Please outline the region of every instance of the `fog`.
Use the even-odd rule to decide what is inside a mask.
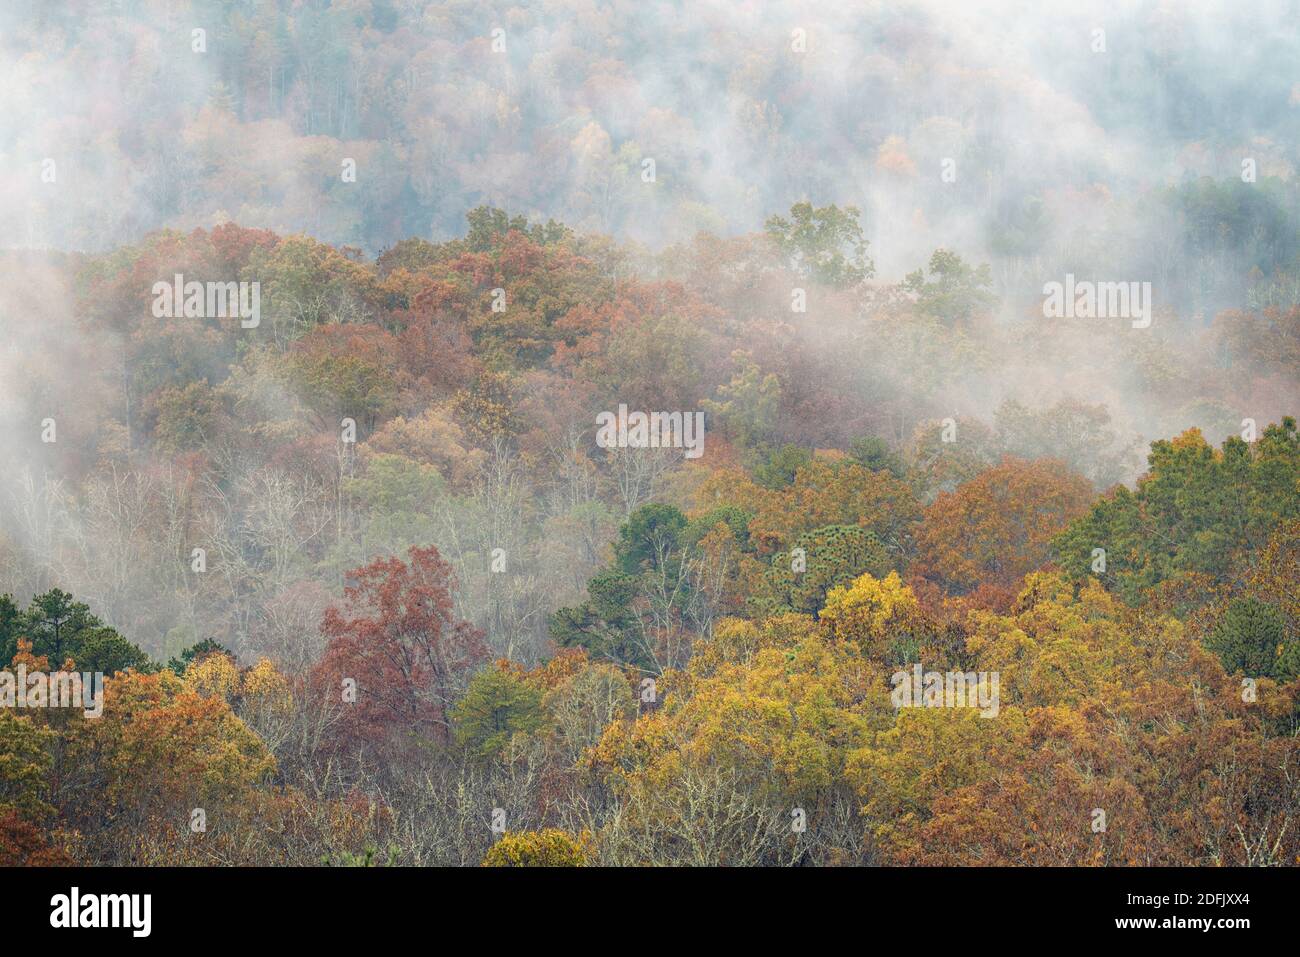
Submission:
[[[661,247],[707,229],[726,235],[759,229],[765,217],[800,199],[860,206],[881,276],[902,276],[940,245],[998,264],[1002,292],[1023,292],[1007,261],[1025,256],[1105,269],[1176,237],[1137,208],[1145,194],[1197,177],[1238,177],[1243,157],[1255,158],[1261,178],[1292,179],[1300,97],[1293,66],[1299,53],[1296,3],[619,3],[486,4],[371,2],[293,5],[279,25],[267,4],[91,3],[86,15],[15,3],[0,14],[0,77],[7,92],[0,141],[6,172],[0,202],[6,248],[106,250],[157,228],[209,226],[224,219],[361,247],[371,254],[412,235],[439,240],[460,234],[465,210],[481,203]],[[655,189],[620,173],[648,156],[657,163]],[[337,170],[347,156],[359,163],[358,190],[342,190]],[[944,158],[955,161],[955,183],[939,181]],[[56,183],[40,179],[46,159],[56,162]],[[503,30],[504,52],[493,52],[493,29]]]
[[[1100,486],[1140,475],[1146,443],[1196,425],[1217,443],[1251,417],[1263,425],[1296,408],[1295,376],[1241,359],[1229,383],[1212,378],[1221,349],[1209,326],[1218,312],[1260,302],[1294,306],[1266,283],[1295,273],[1300,199],[1295,182],[1300,104],[1300,3],[897,3],[549,2],[530,5],[364,1],[302,4],[118,2],[66,10],[19,2],[0,10],[0,248],[0,439],[5,449],[0,589],[26,595],[62,582],[157,653],[209,632],[238,645],[264,612],[236,583],[232,608],[207,613],[190,585],[156,607],[143,597],[185,556],[205,505],[173,502],[175,540],[166,546],[131,523],[157,517],[160,499],[198,495],[141,436],[124,357],[141,334],[103,303],[88,303],[74,287],[88,262],[94,271],[162,228],[185,232],[229,222],[356,248],[368,260],[411,236],[440,242],[464,235],[466,211],[484,204],[620,242],[641,272],[670,278],[701,232],[743,238],[798,201],[858,208],[876,273],[866,294],[789,333],[811,356],[833,361],[864,320],[888,315],[888,291],[942,247],[989,269],[995,303],[963,335],[976,361],[919,332],[912,360],[938,383],[921,396],[893,363],[866,350],[844,382],[865,426],[901,448],[916,424],[945,415],[992,421],[1008,398],[1042,409],[1065,399],[1106,406],[1116,466],[1072,462]],[[1152,283],[1155,321],[1144,336],[1119,324],[1042,327],[1043,286],[1069,274],[1094,281]],[[580,595],[592,552],[553,594],[530,598],[528,654],[540,653],[545,612]],[[207,492],[238,500],[240,483],[266,480],[265,463],[231,459]],[[256,566],[266,545],[249,546],[250,518],[231,505],[228,547]],[[338,582],[340,554],[329,565],[264,586],[273,597],[301,577]],[[443,531],[467,522],[463,500],[445,507]],[[332,494],[324,488],[298,489],[310,512]],[[722,308],[746,309],[714,288],[699,293]],[[58,445],[40,441],[45,417],[57,419]],[[482,584],[476,621],[495,614]],[[282,391],[269,405],[289,409],[302,398]],[[166,274],[138,276],[137,297]],[[498,650],[513,648],[518,635],[497,634]],[[465,549],[486,555],[491,535]],[[339,175],[355,161],[355,184]]]

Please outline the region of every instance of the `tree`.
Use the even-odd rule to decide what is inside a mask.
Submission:
[[[859,464],[873,471],[887,471],[896,478],[903,479],[906,473],[906,467],[900,456],[896,454],[884,440],[877,436],[863,436],[851,440],[849,448],[850,457]]]
[[[1294,675],[1297,669],[1296,657],[1300,657],[1300,520],[1288,520],[1279,524],[1262,550],[1242,589],[1239,596],[1269,605],[1277,610],[1283,621],[1282,642],[1284,646],[1279,653],[1276,672],[1279,676]]]
[[[560,829],[549,828],[539,831],[509,832],[502,835],[485,856],[481,867],[577,867],[586,865],[591,854],[583,837],[576,838]]]
[[[177,675],[183,675],[192,662],[198,661],[211,654],[219,654],[234,657],[229,650],[212,638],[206,638],[201,641],[182,650],[179,657],[173,657],[168,663],[167,667]]]
[[[727,432],[741,448],[753,448],[765,441],[772,429],[780,403],[781,386],[776,375],[769,373],[765,375],[749,354],[738,351],[732,355],[739,368],[728,383],[719,385],[717,391],[718,400],[703,399],[700,407],[719,418]]]
[[[23,618],[21,610],[9,594],[0,594],[0,660],[9,661],[17,651],[17,640],[23,637]]]
[[[683,542],[692,547],[698,546],[703,539],[720,525],[724,525],[734,539],[742,549],[749,550],[748,536],[749,532],[748,526],[753,516],[747,510],[731,505],[721,505],[690,518],[682,537]]]
[[[483,633],[468,622],[455,618],[452,592],[456,583],[450,566],[433,546],[412,547],[405,562],[396,557],[382,558],[349,572],[344,604],[328,609],[320,625],[330,644],[314,676],[317,693],[339,700],[346,680],[355,681],[356,699],[344,712],[346,730],[357,738],[384,741],[397,735],[430,736],[445,743],[450,740],[449,710],[474,669],[487,655]]]
[[[804,533],[795,540],[790,550],[775,553],[765,576],[765,590],[753,600],[767,614],[777,614],[791,611],[815,615],[825,606],[827,594],[834,588],[844,585],[867,573],[881,579],[888,574],[893,563],[888,552],[873,532],[857,525],[831,525]]]
[[[530,226],[526,217],[522,216],[511,217],[503,210],[487,206],[479,206],[467,211],[466,216],[469,228],[465,241],[466,247],[475,252],[486,252],[495,248],[510,230],[525,234],[540,246],[557,243],[572,236],[572,232],[564,225],[553,220]]]
[[[316,327],[293,343],[287,359],[291,383],[298,389],[303,402],[334,429],[343,417],[352,417],[368,432],[374,429],[380,418],[393,411],[402,383],[395,357],[401,352],[393,336],[372,325],[334,324]]]
[[[132,669],[139,671],[148,671],[153,665],[147,653],[123,637],[111,628],[104,627],[91,630],[83,635],[79,646],[72,657],[77,668],[82,671],[97,672],[109,675]]]
[[[20,620],[17,630],[31,640],[33,654],[61,663],[78,648],[85,633],[103,626],[84,603],[76,602],[70,594],[56,588],[33,598]],[[0,652],[5,660],[10,660],[17,651],[16,645]]]
[[[17,715],[7,707],[0,710],[0,813],[14,811],[27,820],[40,823],[46,820],[54,810],[47,802],[48,784],[46,777],[53,763],[52,749],[55,736],[54,732],[37,724],[31,717]]]
[[[220,398],[204,379],[184,386],[166,385],[147,399],[145,413],[153,422],[151,430],[155,441],[160,448],[171,452],[199,450],[216,445],[224,420],[224,412]]]
[[[17,641],[24,637],[31,639],[33,655],[47,657],[56,669],[71,659],[78,669],[109,674],[129,668],[146,669],[150,663],[148,655],[93,615],[86,604],[74,600],[73,596],[57,588],[33,598],[26,611],[14,616],[12,603],[5,605],[6,599],[0,599],[0,639],[5,643],[0,649],[0,656],[8,662],[18,651]]]
[[[226,813],[234,816],[268,780],[276,764],[263,741],[234,715],[224,697],[197,693],[168,669],[149,675],[126,673],[105,679],[103,716],[69,725],[65,765],[71,779],[64,784],[68,791],[56,795],[63,815],[87,836],[91,853],[128,853],[159,841],[167,845],[188,832],[193,809],[204,809],[209,823],[218,824]],[[86,792],[99,795],[92,803],[83,799]]]
[[[880,665],[896,666],[916,660],[926,642],[928,626],[916,596],[894,571],[880,579],[866,572],[850,582],[829,591],[819,617],[833,640],[855,645],[863,656]]]
[[[1047,460],[1027,461],[1006,457],[1000,464],[979,473],[952,492],[942,492],[928,508],[916,533],[917,573],[934,581],[949,593],[959,595],[990,585],[1013,590],[1023,576],[1050,559],[1052,538],[1087,509],[1094,493],[1089,483],[1058,462]]]
[[[495,666],[482,669],[471,680],[464,695],[453,708],[451,713],[457,742],[479,757],[486,758],[496,756],[516,733],[532,734],[544,725],[545,717],[540,690],[528,684],[507,668]]]
[[[1298,744],[1288,729],[1277,735],[1269,726],[1295,706],[1296,689],[1261,680],[1258,701],[1244,702],[1240,686],[1172,617],[1133,614],[1096,581],[1077,587],[1058,572],[1030,575],[1011,615],[982,614],[967,640],[968,670],[1000,676],[998,717],[990,721],[969,707],[900,708],[895,724],[848,757],[846,773],[862,797],[864,819],[886,861],[897,864],[1163,865],[1177,861],[1216,864],[1279,863],[1293,859],[1300,842],[1289,830],[1300,795],[1289,779]],[[1100,830],[1095,808],[1106,814]]]
[[[61,847],[52,846],[45,832],[13,810],[0,810],[0,867],[60,867],[73,865],[73,861]]]
[[[436,467],[395,454],[371,454],[366,457],[363,474],[344,480],[344,490],[353,497],[366,519],[361,532],[368,547],[380,551],[394,551],[434,537],[440,525],[433,512],[433,506],[447,497],[447,483]]]
[[[998,409],[994,418],[998,442],[1004,452],[1024,459],[1051,458],[1063,461],[1088,478],[1099,488],[1108,488],[1124,477],[1133,446],[1121,444],[1110,425],[1111,416],[1105,405],[1090,405],[1067,398],[1048,408],[1031,409],[1014,400],[1007,400]]]
[[[858,221],[860,213],[855,206],[847,206],[842,210],[834,205],[816,208],[805,200],[791,206],[789,219],[774,215],[765,222],[765,232],[785,256],[790,266],[801,276],[839,289],[857,285],[874,276],[874,265],[867,255],[867,242]]]
[[[919,269],[907,275],[903,283],[904,289],[916,296],[918,309],[923,313],[948,323],[968,322],[995,303],[989,266],[985,264],[976,268],[967,264],[954,252],[938,248],[932,255],[929,264],[930,279],[926,280],[923,270]]]
[[[858,801],[845,786],[843,771],[847,753],[869,740],[873,729],[884,725],[887,698],[871,693],[873,677],[853,645],[826,639],[805,616],[789,615],[759,623],[724,620],[680,673],[663,681],[661,706],[634,721],[611,723],[598,745],[585,753],[580,766],[619,799],[618,832],[611,835],[603,853],[612,864],[651,861],[661,864],[716,865],[786,864],[805,859],[863,861],[862,832],[855,819]],[[803,809],[808,831],[796,839],[791,832],[791,808]],[[837,825],[846,810],[851,825],[842,831]]]
[[[1204,642],[1207,649],[1216,653],[1229,673],[1241,673],[1250,677],[1271,677],[1286,681],[1296,676],[1297,655],[1295,647],[1287,648],[1285,619],[1279,607],[1250,598],[1239,598],[1231,601],[1219,621]]]
[[[615,549],[616,562],[620,571],[629,575],[637,574],[646,568],[657,568],[664,560],[670,560],[678,552],[687,521],[681,511],[674,506],[658,503],[648,503],[637,508],[620,529]]]
[[[764,460],[753,471],[753,480],[765,488],[776,490],[793,484],[800,468],[805,468],[812,464],[814,454],[811,450],[792,444],[787,444],[769,452]]]
[[[332,324],[341,329],[345,325],[355,331],[383,299],[378,280],[372,269],[352,259],[333,247],[306,236],[287,236],[274,245],[255,246],[250,252],[245,272],[261,281],[262,300],[266,307],[262,320],[274,343],[281,348],[321,324]],[[349,332],[338,333],[346,338]]]
[[[586,749],[597,744],[606,728],[612,723],[633,717],[637,709],[637,693],[622,670],[611,664],[589,661],[585,653],[576,652],[580,670],[545,689],[544,705],[554,722],[564,760],[570,766],[577,761]],[[576,653],[562,651],[560,655]]]
[[[920,491],[928,501],[941,492],[950,491],[999,461],[1001,454],[993,433],[976,419],[957,418],[947,422],[929,421],[918,425],[909,441],[905,456],[909,469],[921,487]]]
[[[894,555],[904,555],[909,548],[913,526],[920,517],[921,509],[911,488],[885,471],[872,471],[857,463],[841,459],[817,456],[808,466],[797,469],[794,482],[789,486],[769,492],[756,486],[733,488],[725,493],[733,503],[755,513],[749,529],[751,540],[760,553],[772,553],[791,544],[798,535],[824,526],[856,524],[872,532]]]
[[[595,658],[633,665],[648,670],[653,666],[642,643],[633,606],[640,592],[639,577],[618,571],[608,571],[596,575],[587,584],[588,600],[578,606],[558,609],[549,619],[549,634],[557,645],[564,648],[584,648]]]
[[[371,435],[363,447],[366,454],[374,457],[395,456],[433,467],[451,484],[463,488],[488,459],[484,451],[473,448],[461,427],[456,424],[449,411],[443,407],[430,407],[418,416],[408,419],[397,416]]]
[[[1267,427],[1253,445],[1230,436],[1217,451],[1206,442],[1198,430],[1192,429],[1173,439],[1152,443],[1147,474],[1138,480],[1136,492],[1122,487],[1100,500],[1059,535],[1054,544],[1063,565],[1077,581],[1096,574],[1134,606],[1145,600],[1152,589],[1200,575],[1219,588],[1230,583],[1239,567],[1248,569],[1281,522],[1300,518],[1300,497],[1295,494],[1300,475],[1300,439],[1294,418]],[[1105,573],[1093,572],[1096,548],[1105,550]]]

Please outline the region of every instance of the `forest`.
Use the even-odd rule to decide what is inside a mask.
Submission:
[[[1293,416],[1252,423],[1214,445],[1195,427],[1138,448],[1101,401],[1002,402],[989,419],[946,413],[943,384],[991,367],[1034,369],[1074,355],[1078,381],[1117,376],[1148,396],[1147,416],[1173,422],[1184,408],[1244,409],[1294,402],[1299,308],[1222,312],[1210,327],[1163,340],[1120,319],[1071,328],[992,322],[987,274],[945,249],[899,283],[865,283],[871,265],[854,210],[797,204],[758,233],[729,240],[708,236],[648,259],[611,241],[480,206],[462,237],[443,243],[406,239],[374,259],[307,238],[236,226],[154,233],[135,246],[25,265],[28,283],[67,284],[76,329],[49,335],[14,396],[31,435],[8,498],[0,558],[0,656],[14,668],[104,673],[103,713],[0,710],[4,861],[97,863],[1032,864],[1296,863],[1300,700],[1300,436]],[[151,276],[259,277],[262,320],[154,316]],[[965,708],[894,708],[889,676],[916,663],[929,670],[999,674],[996,719]],[[704,411],[703,450],[597,445],[598,415],[618,407]],[[791,312],[789,289],[807,290],[808,313]]]
[[[1048,26],[1027,9],[998,37],[947,4],[723,4],[553,2],[519,6],[417,0],[108,2],[78,16],[55,8],[0,12],[0,159],[17,171],[0,189],[0,866],[878,866],[1300,865],[1300,93],[1284,67],[1300,50],[1279,3],[1247,16],[1120,3],[1100,39],[1083,13]],[[1117,296],[1131,285],[1143,311],[1074,309],[1075,280]],[[54,706],[57,673],[85,678],[86,706]],[[1070,290],[1069,311],[1044,308],[1049,287]]]

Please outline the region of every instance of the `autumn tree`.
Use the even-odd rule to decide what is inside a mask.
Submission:
[[[562,830],[552,828],[539,831],[509,832],[503,834],[484,857],[482,867],[579,867],[588,863],[590,850],[581,838],[575,838]]]
[[[87,836],[90,853],[100,859],[154,863],[165,858],[190,831],[193,810],[202,808],[209,831],[220,831],[270,778],[276,763],[261,739],[235,716],[225,698],[194,690],[167,669],[151,675],[127,673],[105,680],[103,716],[71,724],[59,789],[53,794],[64,816]],[[95,801],[86,801],[86,794],[96,794]]]
[[[1209,865],[1279,863],[1294,858],[1296,840],[1289,831],[1300,796],[1285,770],[1295,758],[1295,737],[1272,729],[1295,706],[1295,689],[1261,679],[1258,698],[1247,702],[1238,683],[1172,617],[1135,614],[1096,581],[1076,587],[1060,572],[1031,574],[1010,615],[982,613],[967,641],[968,669],[999,676],[999,715],[993,720],[970,708],[900,708],[894,726],[848,756],[846,774],[864,798],[864,820],[886,860],[900,864],[1158,865],[1190,861]]]
[[[1024,575],[1050,559],[1052,538],[1086,510],[1093,497],[1091,485],[1082,477],[1071,473],[1062,463],[1049,460],[1026,461],[1007,457],[998,465],[983,471],[951,492],[942,492],[928,508],[916,533],[918,574],[934,581],[950,593],[963,594],[984,586],[1013,589]]]
[[[911,487],[887,471],[873,471],[841,455],[817,455],[806,465],[796,466],[793,482],[780,488],[766,489],[740,470],[720,470],[708,476],[696,492],[698,502],[724,502],[754,515],[749,524],[749,543],[762,555],[770,555],[790,545],[799,534],[826,526],[856,524],[873,533],[895,557],[908,554],[913,529],[921,514],[921,507]]]
[[[451,569],[435,547],[412,547],[405,562],[398,557],[382,558],[349,572],[344,603],[328,609],[320,626],[330,641],[324,657],[314,673],[316,693],[338,700],[348,687],[355,687],[355,703],[349,702],[345,723],[351,734],[360,738],[384,741],[395,735],[429,736],[444,743],[450,740],[449,710],[461,692],[474,666],[487,656],[482,632],[468,622],[456,619],[452,592],[456,584]]]
[[[887,698],[870,694],[873,678],[854,646],[826,639],[805,616],[787,615],[761,623],[725,620],[682,672],[665,678],[660,689],[663,705],[632,722],[615,722],[583,759],[581,766],[619,798],[618,824],[603,833],[605,859],[612,864],[646,861],[704,866],[866,861],[855,799],[846,788],[843,771],[848,753],[865,742],[886,717]],[[796,835],[790,825],[800,814],[807,825],[806,835]]]

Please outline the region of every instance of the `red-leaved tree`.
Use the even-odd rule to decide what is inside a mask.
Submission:
[[[321,630],[330,642],[313,678],[320,693],[342,702],[341,730],[351,738],[378,743],[395,741],[395,731],[445,741],[449,739],[448,709],[474,667],[488,656],[483,632],[465,621],[454,619],[452,592],[456,585],[451,567],[432,546],[408,550],[409,563],[397,557],[382,558],[350,572],[343,607],[330,607],[323,616]],[[355,682],[355,701],[347,700],[348,678]]]

